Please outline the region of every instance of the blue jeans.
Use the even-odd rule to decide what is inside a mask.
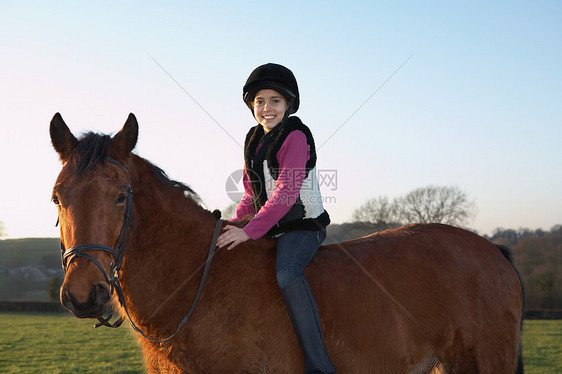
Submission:
[[[311,261],[326,236],[326,231],[297,231],[285,233],[278,238],[276,275],[287,310],[303,353],[305,369],[305,373],[335,373],[337,368],[332,364],[325,348],[319,314],[314,297],[304,274],[303,270]]]
[[[298,278],[304,277],[303,271],[310,262],[316,253],[319,247],[326,237],[326,230],[318,231],[294,231],[283,234],[278,238],[276,264],[276,273],[278,285],[282,289],[289,285],[293,281]]]

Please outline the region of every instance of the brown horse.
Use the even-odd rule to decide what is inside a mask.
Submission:
[[[419,224],[386,231],[343,243],[323,246],[305,271],[319,307],[327,349],[339,372],[344,374],[379,373],[471,373],[510,374],[523,372],[520,351],[520,331],[523,297],[520,280],[507,251],[468,231],[440,224]],[[101,317],[112,297],[113,288],[122,292],[124,304],[132,322],[149,337],[157,340],[172,335],[196,298],[217,218],[201,206],[196,194],[183,184],[170,180],[159,168],[131,152],[137,142],[138,124],[132,113],[119,133],[113,137],[90,133],[77,140],[57,112],[50,126],[52,142],[64,165],[53,189],[53,199],[59,210],[61,244],[66,275],[61,290],[61,301],[77,318]],[[165,342],[153,342],[139,335],[148,371],[152,373],[300,373],[303,365],[301,352],[275,280],[275,240],[262,239],[244,243],[231,251],[217,250],[197,305],[187,322],[173,339]]]

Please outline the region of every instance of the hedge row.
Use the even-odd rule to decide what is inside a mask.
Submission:
[[[68,311],[58,302],[52,302],[30,301],[0,301],[0,312],[63,312]]]

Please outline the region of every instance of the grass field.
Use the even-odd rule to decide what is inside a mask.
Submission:
[[[0,373],[144,373],[142,356],[132,331],[126,326],[116,329],[99,328],[93,329],[93,320],[79,320],[67,314],[30,314],[0,313]],[[562,374],[562,321],[525,321],[523,340],[525,369],[526,374]]]
[[[526,374],[562,374],[562,320],[543,321],[535,320],[529,320],[524,323],[523,336],[523,349],[525,369]]]
[[[144,373],[142,354],[132,331],[125,323],[121,328],[115,329],[101,328],[93,329],[94,320],[80,320],[67,314],[59,313],[48,314],[14,313],[0,313],[0,373],[113,373]]]

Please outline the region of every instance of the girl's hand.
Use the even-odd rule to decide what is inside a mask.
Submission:
[[[223,229],[224,231],[219,237],[217,241],[217,247],[222,248],[230,244],[227,250],[231,250],[237,245],[246,241],[250,239],[250,238],[241,228],[229,225],[226,225]]]

